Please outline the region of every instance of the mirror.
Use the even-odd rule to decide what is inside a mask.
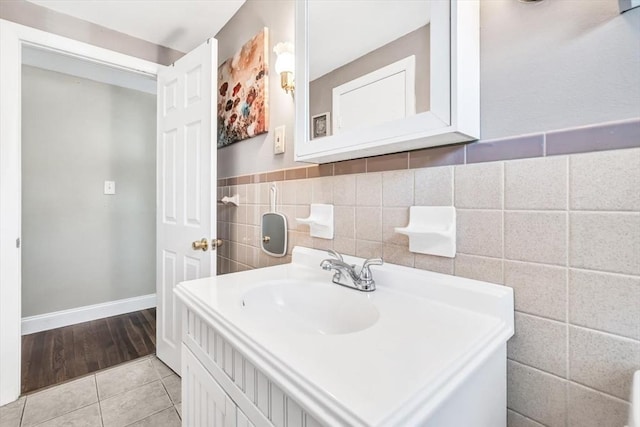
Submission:
[[[367,127],[429,111],[430,25],[430,0],[352,1],[333,2],[324,0],[310,0],[308,26],[309,48],[309,137],[314,140],[343,132],[347,130]]]
[[[295,160],[318,163],[364,157],[473,140],[479,138],[479,2],[475,0],[461,2],[448,0],[302,0],[296,2],[296,126]]]
[[[277,257],[282,257],[286,255],[287,249],[287,225],[286,218],[283,214],[271,212],[262,214],[261,229],[261,234],[262,250],[269,255]]]
[[[640,7],[640,0],[619,0],[619,5],[620,13],[623,13],[637,7]]]

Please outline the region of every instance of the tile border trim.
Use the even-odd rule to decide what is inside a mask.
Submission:
[[[252,174],[217,179],[217,186],[226,186],[352,174],[467,164],[583,153],[640,147],[640,118],[532,134],[497,139],[481,140],[470,143],[435,147],[410,151],[309,166],[304,166]]]

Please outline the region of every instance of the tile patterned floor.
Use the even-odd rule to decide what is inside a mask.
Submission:
[[[181,379],[155,356],[147,356],[85,377],[21,397],[18,401],[0,407],[0,427],[126,427],[179,427],[181,423]]]

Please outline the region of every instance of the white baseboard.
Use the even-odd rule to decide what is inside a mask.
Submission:
[[[141,296],[81,307],[39,315],[22,318],[21,327],[23,336],[29,334],[75,324],[131,312],[156,307],[156,294],[150,294]]]

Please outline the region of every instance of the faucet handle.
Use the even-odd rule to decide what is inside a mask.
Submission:
[[[372,273],[369,267],[373,265],[383,265],[383,258],[372,258],[364,261],[362,268],[360,272],[360,278],[362,281],[374,283],[372,277]]]
[[[344,261],[343,256],[337,252],[331,249],[330,249],[326,251],[328,252],[327,253],[332,256],[341,261]]]
[[[383,265],[384,263],[383,259],[381,258],[372,258],[364,261],[362,269],[367,269],[370,267],[368,266],[377,265]]]

